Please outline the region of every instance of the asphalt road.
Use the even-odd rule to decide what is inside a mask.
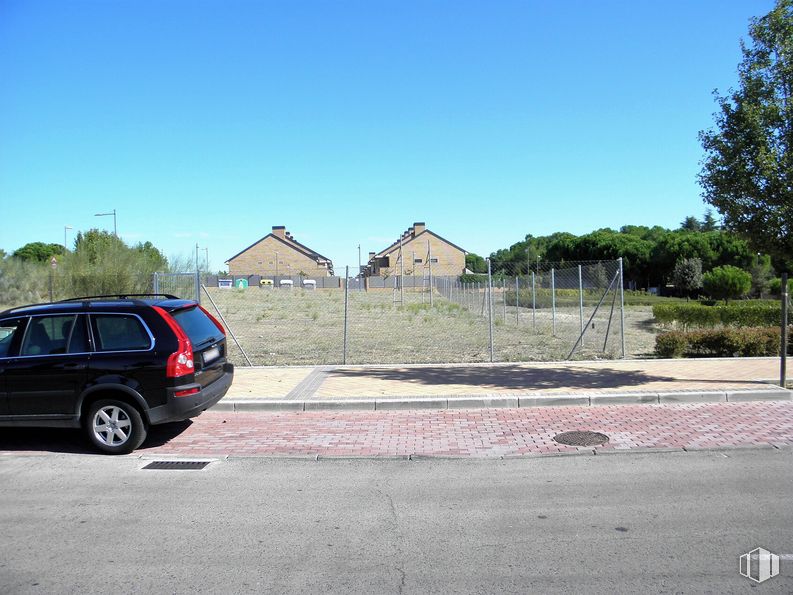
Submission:
[[[793,448],[707,452],[626,454],[475,460],[308,460],[248,458],[219,460],[201,471],[141,470],[148,460],[81,455],[0,456],[0,593],[294,593],[327,592],[388,593],[637,593],[740,593],[752,591],[753,583],[738,574],[738,556],[760,545],[782,556],[781,575],[753,588],[756,593],[793,593]]]

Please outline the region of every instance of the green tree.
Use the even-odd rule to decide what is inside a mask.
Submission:
[[[167,261],[160,251],[149,242],[140,243],[133,247],[128,246],[114,234],[93,229],[86,232],[78,233],[75,242],[75,250],[65,256],[60,279],[62,293],[72,296],[81,295],[124,293],[144,293],[152,291],[152,274],[157,271],[164,271],[168,266]]]
[[[59,244],[38,242],[32,242],[25,245],[13,252],[14,257],[27,261],[33,261],[44,262],[48,261],[54,256],[59,256],[63,254],[64,250],[63,246]]]
[[[701,225],[697,218],[693,216],[688,216],[682,221],[680,226],[680,230],[685,231],[693,231],[693,232],[701,230]]]
[[[707,209],[704,214],[704,216],[700,226],[701,231],[706,232],[715,231],[719,229],[719,224],[713,213],[712,209]]]
[[[696,258],[685,258],[678,261],[674,268],[672,278],[676,287],[688,299],[692,293],[702,287],[702,260]]]
[[[771,280],[775,277],[771,262],[770,256],[758,254],[751,266],[750,271],[752,280],[751,289],[752,295],[759,298],[763,298],[763,295],[769,293]]]
[[[470,253],[465,255],[465,264],[466,268],[470,270],[474,273],[487,273],[487,266],[486,262],[484,258],[474,253]]]
[[[79,231],[75,240],[75,248],[74,253],[83,256],[90,264],[95,264],[108,255],[127,248],[126,244],[119,238],[116,235],[103,230],[92,229],[84,233]]]
[[[712,299],[723,299],[726,303],[730,299],[735,299],[743,297],[748,294],[751,288],[751,275],[739,268],[728,265],[718,267],[703,275],[702,280],[704,290]]]
[[[763,17],[752,20],[749,29],[750,43],[740,43],[743,57],[738,69],[739,87],[725,96],[715,95],[720,110],[715,114],[716,129],[701,131],[699,137],[705,152],[705,156],[699,178],[705,200],[719,211],[727,228],[744,234],[756,248],[779,258],[790,258],[793,254],[793,235],[788,224],[793,218],[793,0],[778,0],[773,10]]]
[[[150,242],[146,241],[145,243],[139,243],[132,248],[135,252],[142,256],[143,262],[142,266],[147,270],[158,271],[164,271],[168,269],[168,261],[161,251]]]

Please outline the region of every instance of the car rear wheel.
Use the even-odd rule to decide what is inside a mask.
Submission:
[[[98,401],[92,404],[86,418],[86,431],[89,439],[96,448],[108,454],[129,454],[142,444],[147,434],[146,426],[138,410],[134,407],[122,401],[108,399]]]

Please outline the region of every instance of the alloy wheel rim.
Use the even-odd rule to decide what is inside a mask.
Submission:
[[[129,417],[124,410],[117,406],[106,406],[98,410],[93,419],[93,432],[98,441],[106,446],[117,447],[126,443],[130,436],[132,428],[132,423]]]

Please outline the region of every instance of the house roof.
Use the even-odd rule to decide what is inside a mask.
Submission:
[[[281,238],[271,233],[269,233],[225,261],[227,264],[249,250],[269,237],[272,237],[287,246],[302,253],[306,256],[316,260],[323,260],[331,264],[333,263],[330,259],[314,251],[293,239],[288,239]]]
[[[468,255],[467,251],[442,237],[428,229],[426,229],[414,237],[409,238],[401,242],[402,246],[416,240],[425,234],[429,234]],[[376,254],[376,257],[382,257],[392,252],[400,247],[400,240],[398,240],[380,252]]]

